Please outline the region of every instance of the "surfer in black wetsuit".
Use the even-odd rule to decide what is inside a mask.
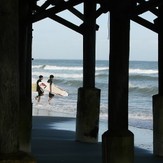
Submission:
[[[52,75],[51,74],[47,82],[51,85],[50,86],[49,89],[50,87],[49,93],[49,97],[48,102],[50,102],[50,101],[54,96],[54,94],[52,92],[52,85],[54,76]]]
[[[36,83],[36,90],[38,93],[38,94],[35,98],[39,103],[40,101],[41,96],[45,95],[44,94],[44,90],[39,86],[40,81],[41,83],[43,79],[43,76],[41,75],[40,74],[39,78]],[[47,86],[43,83],[41,84],[45,87]]]

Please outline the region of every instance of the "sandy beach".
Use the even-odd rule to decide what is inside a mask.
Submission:
[[[97,163],[102,163],[101,134],[107,130],[107,126],[106,121],[100,120],[99,138],[99,142],[96,144],[83,143],[75,141],[75,118],[58,116],[33,116],[32,142],[32,153],[36,158],[39,163],[88,163],[92,162]],[[153,156],[152,151],[152,130],[141,129],[133,127],[130,127],[130,130],[134,133],[135,137],[135,163],[141,163],[139,162],[146,163],[144,162],[153,163],[163,163],[163,158],[158,158]]]

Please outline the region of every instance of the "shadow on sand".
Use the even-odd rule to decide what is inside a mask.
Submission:
[[[54,117],[34,116],[33,119],[32,140],[32,151],[33,155],[37,158],[38,163],[91,163],[102,163],[102,151],[101,142],[96,144],[83,143],[75,141],[75,132],[68,128],[66,129],[62,129],[67,127],[67,123],[71,123],[69,124],[74,126],[75,118],[61,117]],[[163,158],[154,157],[152,153],[149,151],[136,147],[135,148],[135,163],[163,163]],[[61,129],[57,129],[57,124],[60,124]]]

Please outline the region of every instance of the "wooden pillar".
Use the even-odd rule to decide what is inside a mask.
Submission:
[[[129,9],[131,9],[131,2],[128,0],[121,1],[121,0],[116,1],[112,0],[110,2],[111,7],[110,16],[110,46],[109,81],[109,120],[108,122],[109,130],[104,133],[102,137],[103,153],[103,163],[134,163],[134,142],[133,135],[128,129],[128,94],[129,62],[129,38],[130,28]]]
[[[163,95],[163,26],[162,22],[163,18],[163,5],[159,7],[159,14],[158,19],[157,23],[158,21],[157,27],[158,25],[158,70],[159,68],[158,76],[159,74],[158,79],[159,81],[158,86],[158,90],[160,95]]]
[[[95,46],[96,38],[96,19],[95,15],[96,7],[96,2],[92,2],[94,1],[93,0],[87,1],[89,2],[85,1],[84,4],[84,19],[83,36],[83,87],[86,88],[94,88],[95,86],[95,50],[96,44]]]
[[[8,153],[17,152],[18,150],[18,126],[19,120],[18,122],[19,104],[19,68],[18,64],[19,64],[18,60],[19,60],[18,44],[19,40],[18,35],[18,0],[13,2],[9,2],[9,0],[5,1],[0,1],[1,10],[0,11],[0,47],[1,51],[0,68],[0,86],[1,84],[0,91],[0,145],[0,153]]]
[[[95,54],[96,26],[96,19],[95,15],[96,9],[96,1],[92,0],[90,0],[84,2],[84,14],[83,35],[83,88],[79,88],[78,93],[77,113],[76,132],[76,140],[86,142],[97,142],[98,140],[99,115],[100,95],[100,90],[96,88],[95,87]]]
[[[30,152],[31,145],[30,143],[31,139],[32,121],[32,104],[31,99],[32,101],[31,92],[31,62],[32,58],[31,54],[32,34],[32,23],[30,22],[30,18],[32,13],[31,4],[31,0],[27,1],[20,1],[19,10],[20,15],[19,28],[19,33],[20,31],[19,38],[19,55],[20,53],[19,60],[20,76],[19,80],[20,92],[20,110],[19,114],[20,120],[19,127],[19,149],[28,152]]]
[[[0,1],[0,39],[1,58],[0,61],[0,86],[1,84],[0,91],[0,163],[14,163],[12,162],[19,163],[24,162],[29,163],[33,163],[35,162],[32,156],[24,152],[19,152],[19,123],[21,123],[19,120],[20,98],[19,87],[19,79],[20,77],[19,72],[21,71],[19,68],[19,0],[7,0],[3,1]]]
[[[157,23],[158,29],[158,66],[159,70],[158,77],[159,82],[158,83],[158,94],[153,96],[153,149],[154,155],[159,156],[163,156],[163,119],[163,26],[162,22],[163,18],[163,6],[160,6],[159,9],[159,14]]]

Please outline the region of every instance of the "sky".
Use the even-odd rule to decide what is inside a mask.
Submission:
[[[80,34],[48,18],[40,21],[33,24],[33,30],[32,53],[32,57],[35,59],[83,59],[83,36]],[[130,60],[147,61],[157,61],[158,51],[157,44],[158,34],[138,24],[131,21],[130,32]],[[109,14],[107,13],[101,15],[96,22],[100,27],[96,34],[96,60],[109,60],[109,22]],[[73,22],[76,24],[80,25],[82,22],[77,18],[67,11],[58,14]],[[153,20],[153,15],[148,13],[143,15],[145,17],[149,19]],[[78,10],[82,10],[81,6],[77,6]]]

